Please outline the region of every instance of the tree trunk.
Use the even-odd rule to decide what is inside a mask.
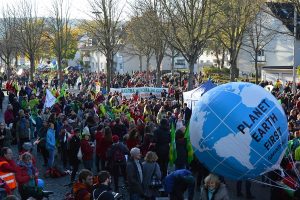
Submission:
[[[258,70],[258,52],[255,52],[255,83],[258,84],[258,75],[259,77]]]
[[[196,58],[194,58],[190,60],[189,65],[189,72],[188,87],[188,91],[192,90],[193,89],[193,85],[194,69],[194,65]]]
[[[139,55],[139,61],[140,67],[139,65],[140,71],[144,71],[142,69],[142,55]]]
[[[58,68],[58,77],[60,89],[62,87],[63,83],[62,68],[62,60],[61,56],[58,56],[57,62]]]
[[[174,75],[175,67],[175,51],[176,50],[172,49],[171,60],[171,71],[172,77]]]
[[[110,92],[111,76],[111,54],[107,54],[109,55],[106,55],[106,59],[107,63],[106,67],[107,75],[107,92]]]
[[[225,52],[226,50],[224,46],[222,49],[222,54],[221,65],[220,63],[221,66],[219,67],[224,68],[225,58]]]
[[[237,80],[234,79],[238,78],[239,72],[238,68],[237,67],[237,57],[235,52],[230,52],[230,65],[231,63],[230,72],[230,81],[232,82]]]
[[[32,53],[30,56],[30,81],[33,81],[34,80],[33,77],[35,70],[35,57]]]
[[[157,72],[156,85],[157,87],[161,87],[161,71],[160,67],[162,62],[162,58],[158,58],[157,60],[157,64],[156,68]]]

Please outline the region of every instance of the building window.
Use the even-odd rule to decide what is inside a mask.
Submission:
[[[265,56],[263,48],[262,50],[261,48],[258,52],[258,56]]]

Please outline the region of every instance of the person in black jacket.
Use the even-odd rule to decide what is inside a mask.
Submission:
[[[169,152],[170,134],[170,130],[169,121],[165,118],[163,118],[160,123],[160,127],[154,131],[154,137],[155,149],[156,153],[158,156],[158,163],[160,167],[162,174],[162,178],[164,178],[167,174],[167,170],[169,158]]]
[[[80,131],[77,127],[74,131],[75,134],[72,137],[69,142],[69,158],[70,164],[72,167],[71,179],[71,183],[73,183],[75,179],[76,173],[77,173],[80,162],[77,157],[78,152],[80,147],[80,141],[79,134],[80,136]]]
[[[101,171],[98,175],[98,179],[99,183],[93,191],[92,196],[93,199],[102,200],[113,200],[115,199],[113,193],[112,195],[112,190],[110,187],[111,181],[111,177],[109,173],[110,172],[105,171]]]
[[[181,169],[187,169],[188,163],[187,159],[188,155],[187,148],[187,143],[185,138],[184,137],[184,133],[182,129],[178,129],[175,134],[176,134],[176,145],[177,159],[175,161],[175,168],[176,170]]]
[[[192,110],[191,109],[187,107],[187,103],[184,103],[183,108],[184,123],[185,127],[186,126],[188,125],[192,114]]]

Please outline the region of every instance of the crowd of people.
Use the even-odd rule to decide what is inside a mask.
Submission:
[[[4,121],[0,125],[0,177],[1,195],[5,196],[15,194],[17,189],[22,200],[31,198],[40,199],[51,195],[51,191],[44,191],[42,177],[50,178],[69,175],[72,191],[66,195],[66,199],[86,200],[91,199],[117,199],[125,188],[131,200],[146,199],[152,200],[160,196],[168,196],[172,200],[183,199],[186,192],[189,200],[194,199],[194,190],[201,187],[200,199],[220,199],[225,200],[229,198],[224,179],[214,174],[210,174],[196,158],[189,162],[188,157],[187,139],[184,135],[193,111],[181,100],[182,91],[186,91],[188,82],[185,76],[181,77],[169,75],[162,77],[162,86],[168,88],[168,92],[160,95],[142,99],[138,94],[132,94],[131,98],[126,98],[119,92],[107,93],[103,88],[107,85],[105,74],[101,73],[86,73],[82,74],[74,72],[64,76],[65,84],[59,89],[59,81],[56,77],[43,80],[41,77],[27,84],[20,79],[7,81],[6,85],[9,103],[4,113]],[[294,160],[300,161],[300,99],[300,94],[291,95],[291,83],[283,84],[275,83],[272,92],[279,100],[288,117],[291,140],[290,150],[293,151]],[[116,75],[111,82],[111,87],[132,87],[155,86],[155,75],[143,72],[135,72],[131,75]],[[289,159],[284,159],[283,165],[290,168],[290,177],[278,180],[297,190],[297,176],[293,176],[294,166]],[[177,157],[174,162],[174,166],[170,168],[169,157],[171,137],[170,132],[172,125],[175,129],[175,137]],[[45,174],[40,175],[32,149],[36,145],[43,162],[43,166],[46,170]],[[49,107],[45,107],[47,89],[56,97],[55,105]],[[288,199],[280,188],[274,188],[271,194],[273,199]],[[18,160],[13,160],[12,153],[11,145],[18,145]],[[247,181],[247,198],[254,198],[250,190],[251,184]],[[194,85],[198,85],[201,79],[195,74]],[[242,196],[239,181],[236,195]],[[1,103],[5,96],[2,90],[0,96]],[[263,82],[259,85],[263,87],[271,83]],[[7,199],[18,198],[15,196],[8,196]],[[73,89],[77,92],[71,92],[66,89]],[[96,89],[96,85],[100,87],[100,91]]]

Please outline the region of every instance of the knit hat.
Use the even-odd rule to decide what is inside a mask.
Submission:
[[[112,138],[113,143],[117,143],[119,141],[119,137],[117,135],[113,135]]]
[[[130,155],[134,157],[135,156],[139,155],[140,153],[140,149],[136,147],[132,148],[130,151]]]
[[[83,135],[89,135],[90,137],[90,132],[88,127],[87,126],[83,129],[82,134]]]
[[[25,142],[22,146],[22,148],[26,151],[28,151],[32,149],[32,144],[29,142]]]

